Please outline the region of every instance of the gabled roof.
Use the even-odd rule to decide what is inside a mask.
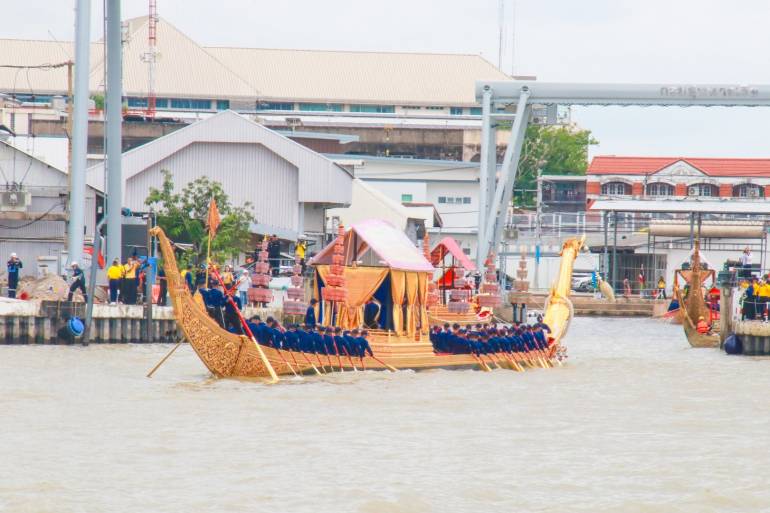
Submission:
[[[440,267],[441,262],[448,254],[452,255],[463,268],[468,271],[476,271],[476,266],[462,250],[457,243],[452,237],[445,237],[435,246],[431,252],[431,262],[434,267]]]
[[[469,106],[477,105],[474,92],[476,80],[494,79],[505,80],[510,78],[479,55],[418,53],[335,51],[281,49],[209,47],[205,50],[239,74],[266,99],[291,98],[313,102],[345,102],[351,100],[366,103],[399,104],[404,103]]]
[[[160,18],[157,25],[157,57],[155,69],[155,90],[160,98],[240,99],[251,104],[257,99],[324,103],[328,102],[403,105],[476,106],[475,83],[480,80],[505,80],[510,78],[479,55],[453,54],[333,51],[250,48],[204,48],[164,19]],[[147,65],[141,58],[148,50],[148,16],[126,20],[129,36],[124,45],[124,93],[128,96],[146,96],[148,86]],[[70,42],[0,39],[0,53],[3,57],[3,64],[34,65],[59,63],[74,59],[74,44]],[[37,94],[64,94],[67,89],[67,67],[51,70],[32,70],[19,74],[17,69],[0,68],[0,91],[25,93],[33,90]],[[90,69],[90,87],[92,91],[103,91],[103,43],[91,43]]]
[[[353,178],[350,172],[320,154],[249,119],[232,111],[223,111],[215,115],[204,119],[128,151],[123,154],[122,165],[123,180],[126,181],[189,145],[201,142],[260,144],[295,166],[299,172],[299,182],[298,201],[312,203],[349,204],[351,199],[351,182]],[[88,168],[87,179],[97,183],[104,178],[104,163]]]
[[[156,59],[155,88],[159,96],[172,95],[177,97],[210,98],[222,94],[226,97],[257,97],[258,92],[231,68],[226,66],[170,23],[161,18],[157,24],[157,46],[159,54]],[[146,95],[148,83],[148,66],[142,57],[148,50],[148,15],[127,20],[129,36],[127,43],[123,47],[123,65],[124,91],[126,95]],[[91,59],[96,65],[92,74],[102,79],[104,59],[95,60]]]
[[[379,259],[384,266],[398,270],[424,272],[433,272],[434,268],[425,258],[423,254],[402,231],[385,221],[378,219],[370,219],[354,224],[346,233],[344,239],[345,255],[354,255],[357,261],[369,248]],[[314,265],[332,264],[332,252],[335,242],[331,242],[309,262]],[[354,243],[356,247],[354,252],[352,247]]]
[[[587,171],[587,175],[650,175],[660,171],[678,162],[683,162],[712,177],[770,177],[770,159],[752,158],[702,158],[680,157],[633,157],[611,156],[596,156],[591,162]]]

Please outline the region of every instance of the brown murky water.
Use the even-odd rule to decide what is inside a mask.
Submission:
[[[715,349],[690,350],[679,328],[648,320],[578,319],[567,336],[571,356],[566,367],[522,373],[458,371],[341,374],[272,386],[210,379],[188,346],[183,346],[151,380],[143,377],[170,346],[0,347],[0,511],[15,512],[489,512],[643,512],[770,511],[770,360],[726,356]]]

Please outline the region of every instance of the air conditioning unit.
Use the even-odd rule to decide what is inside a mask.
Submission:
[[[0,210],[5,211],[26,211],[31,202],[31,195],[29,192],[21,191],[2,191],[0,194]]]

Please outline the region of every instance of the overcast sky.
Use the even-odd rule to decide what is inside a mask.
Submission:
[[[508,25],[503,71],[510,72],[513,60],[516,74],[536,75],[542,81],[603,82],[633,82],[685,84],[713,82],[743,84],[770,83],[770,0],[514,0],[506,0]],[[159,14],[200,44],[216,46],[451,52],[480,54],[496,64],[498,57],[498,0],[207,0],[158,0]],[[575,108],[573,118],[582,126],[593,131],[600,144],[591,154],[770,157],[770,109],[724,108],[591,108]],[[0,37],[72,40],[75,0],[5,1],[2,9],[3,29]],[[122,0],[125,18],[146,14],[147,0]],[[93,1],[93,39],[101,36],[101,1]]]

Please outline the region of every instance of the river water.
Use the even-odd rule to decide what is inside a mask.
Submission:
[[[516,373],[509,371],[348,372],[327,377],[290,380],[279,386],[210,379],[189,346],[183,346],[150,380],[143,376],[171,346],[1,346],[0,355],[0,511],[15,512],[467,512],[747,512],[770,511],[770,360],[727,356],[717,350],[688,348],[680,327],[649,320],[577,318],[566,340],[570,357],[565,367]]]

